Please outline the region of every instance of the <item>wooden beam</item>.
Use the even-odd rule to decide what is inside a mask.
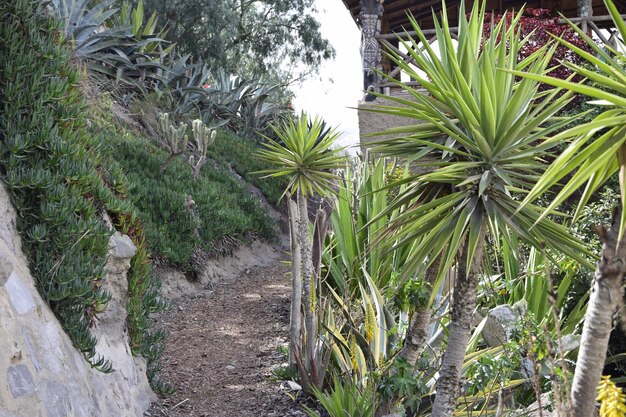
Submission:
[[[591,17],[593,14],[592,0],[576,0],[577,8],[577,16],[586,19],[582,21],[581,28],[584,32],[588,32],[588,22],[587,18]]]

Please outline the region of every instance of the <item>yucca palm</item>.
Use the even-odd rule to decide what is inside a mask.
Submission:
[[[316,338],[316,298],[315,283],[312,279],[313,272],[312,257],[312,245],[309,227],[307,200],[313,193],[322,196],[331,194],[336,175],[333,171],[344,166],[343,149],[333,147],[339,134],[334,130],[326,131],[323,136],[323,121],[315,117],[309,124],[307,115],[303,113],[297,120],[289,119],[280,124],[271,126],[278,140],[267,138],[258,154],[261,159],[276,167],[259,172],[274,177],[286,176],[290,179],[284,195],[288,197],[292,245],[292,298],[290,328],[290,349],[292,356],[297,362],[303,388],[312,393],[309,381],[321,388],[321,382],[315,378],[320,374],[314,361]],[[305,358],[301,360],[301,304],[305,313]],[[290,198],[295,194],[297,204]]]
[[[598,45],[578,27],[569,22],[573,30],[586,41],[594,53],[589,53],[561,39],[556,39],[588,62],[592,68],[565,62],[561,63],[586,79],[587,83],[575,83],[544,76],[525,74],[520,75],[579,93],[595,99],[595,104],[609,106],[606,110],[590,122],[572,128],[554,137],[551,142],[556,143],[571,140],[570,144],[551,165],[525,200],[525,205],[568,176],[567,181],[544,214],[548,214],[581,187],[585,186],[576,215],[597,189],[618,172],[621,192],[621,209],[616,212],[611,229],[600,234],[604,244],[602,256],[596,270],[584,325],[571,394],[572,410],[575,417],[591,416],[595,406],[596,392],[606,357],[609,338],[613,325],[613,317],[623,293],[624,265],[626,258],[626,213],[624,209],[626,200],[626,58],[622,48]],[[605,4],[622,39],[626,39],[626,24],[611,0],[605,0]]]
[[[437,384],[433,417],[451,416],[460,392],[460,379],[463,359],[470,336],[471,317],[475,307],[477,282],[484,260],[483,251],[487,236],[494,245],[502,240],[515,247],[514,235],[541,249],[556,248],[583,263],[585,248],[571,237],[566,228],[542,216],[543,209],[529,204],[520,206],[520,195],[532,188],[546,166],[542,159],[555,144],[546,140],[546,136],[566,125],[570,120],[556,120],[552,117],[569,102],[571,94],[553,90],[538,93],[539,82],[526,78],[521,80],[505,70],[517,70],[540,74],[545,72],[554,47],[545,46],[528,58],[518,62],[518,52],[526,40],[520,40],[516,26],[521,14],[513,15],[510,25],[503,18],[492,30],[489,38],[483,36],[485,5],[476,1],[469,17],[461,6],[457,46],[453,42],[444,4],[441,21],[434,16],[438,47],[434,50],[414,19],[410,20],[418,38],[403,42],[421,72],[417,71],[399,55],[391,53],[391,59],[424,88],[426,93],[416,91],[399,81],[391,80],[411,95],[411,100],[390,96],[399,106],[379,107],[377,111],[418,119],[421,123],[384,132],[399,134],[399,138],[381,140],[374,145],[375,151],[388,156],[399,156],[411,161],[414,174],[404,182],[409,184],[389,207],[389,211],[413,201],[389,226],[382,236],[393,248],[409,244],[416,245],[411,259],[407,264],[407,276],[422,273],[435,262],[440,262],[437,283],[441,282],[445,273],[455,264],[457,276],[452,305],[448,340]]]

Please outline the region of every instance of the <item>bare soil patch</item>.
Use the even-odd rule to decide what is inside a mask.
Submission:
[[[290,280],[286,275],[287,268],[281,261],[282,253],[276,250],[270,263],[267,258],[257,266],[246,267],[233,278],[224,278],[212,285],[213,290],[202,290],[192,294],[186,293],[172,302],[172,308],[158,317],[158,326],[167,330],[170,334],[162,361],[163,369],[161,378],[177,390],[173,395],[161,397],[145,415],[174,417],[281,416],[304,416],[297,403],[293,402],[285,392],[288,388],[285,382],[271,380],[273,368],[282,365],[285,360],[284,348],[287,344],[289,313]]]

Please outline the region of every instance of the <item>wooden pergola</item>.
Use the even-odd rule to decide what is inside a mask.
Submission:
[[[408,12],[414,17],[426,35],[431,31],[434,36],[432,12],[439,13],[442,8],[442,0],[342,0],[360,29],[362,36],[361,52],[364,78],[364,90],[373,91],[382,91],[388,84],[382,82],[374,69],[381,71],[393,77],[399,76],[399,69],[393,68],[382,57],[381,46],[398,51],[397,35],[410,30]],[[487,0],[486,10],[501,14],[506,11],[518,10],[522,7],[549,9],[562,14],[575,22],[585,31],[593,31],[604,43],[612,43],[617,32],[610,32],[609,37],[601,29],[608,28],[611,22],[603,0],[530,0],[526,1],[510,0]],[[458,12],[461,0],[447,0],[446,7],[450,25],[456,25],[458,21]],[[626,12],[626,0],[613,0],[622,14]],[[466,11],[471,9],[473,0],[465,0]],[[365,100],[373,100],[374,96],[368,95]]]

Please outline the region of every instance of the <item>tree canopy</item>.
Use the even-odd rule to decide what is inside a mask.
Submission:
[[[285,71],[284,63],[296,64],[301,63],[314,70],[318,67],[321,62],[334,56],[334,50],[327,39],[323,38],[320,32],[320,24],[313,15],[314,11],[314,0],[176,0],[164,2],[160,0],[146,0],[146,8],[151,11],[155,10],[159,16],[169,22],[168,40],[177,43],[179,51],[204,60],[213,67],[218,67],[234,73],[244,73],[258,75],[269,72],[278,73]]]

